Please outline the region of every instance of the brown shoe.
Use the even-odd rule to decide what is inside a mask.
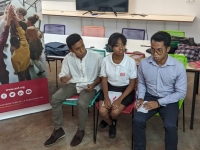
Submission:
[[[70,144],[70,146],[73,146],[71,147],[79,145],[81,143],[84,136],[85,132],[84,130],[80,131],[82,130],[77,130],[77,132],[73,138]]]

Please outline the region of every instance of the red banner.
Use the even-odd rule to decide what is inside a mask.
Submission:
[[[0,87],[0,113],[25,108],[39,105],[49,103],[48,86],[47,78],[41,78],[37,79],[26,81],[19,82],[2,85]]]

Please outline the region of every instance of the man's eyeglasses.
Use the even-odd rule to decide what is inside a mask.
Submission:
[[[151,53],[154,54],[155,52],[159,55],[160,55],[164,52],[163,51],[162,49],[156,49],[158,50],[152,49],[151,48]]]

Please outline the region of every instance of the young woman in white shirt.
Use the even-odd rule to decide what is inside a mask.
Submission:
[[[109,125],[109,137],[113,139],[114,138],[116,137],[116,120],[126,106],[130,105],[134,100],[135,93],[134,89],[135,85],[135,80],[137,77],[137,69],[135,61],[131,58],[125,54],[126,48],[127,39],[126,38],[123,34],[117,33],[113,33],[110,37],[108,41],[109,48],[113,51],[113,53],[104,58],[101,66],[101,70],[100,75],[102,78],[102,91],[99,97],[99,111],[100,115],[103,120],[100,123],[100,127],[103,128]],[[112,99],[113,103],[111,101]]]

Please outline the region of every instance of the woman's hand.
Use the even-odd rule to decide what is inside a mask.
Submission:
[[[119,108],[121,103],[122,102],[118,99],[114,101],[112,105],[112,109],[114,110]]]
[[[111,107],[111,102],[109,98],[105,98],[104,101],[104,107],[108,109],[112,108]]]

